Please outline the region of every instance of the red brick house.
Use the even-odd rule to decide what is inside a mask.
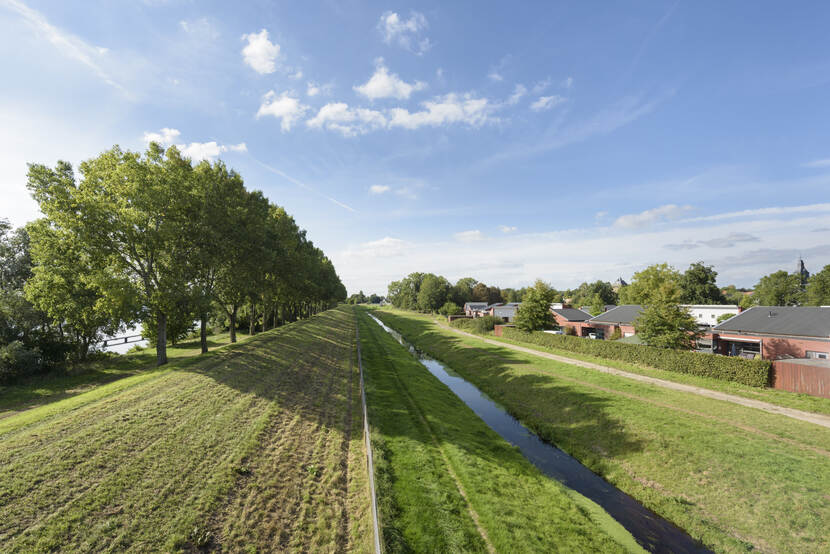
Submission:
[[[642,312],[644,308],[640,305],[621,305],[588,320],[583,326],[583,336],[587,336],[591,333],[595,333],[597,339],[608,339],[616,330],[620,331],[622,337],[627,337],[635,335],[634,321]]]
[[[594,317],[585,311],[574,308],[566,308],[551,308],[551,312],[557,324],[564,329],[569,328],[574,329],[576,336],[588,336],[583,333],[583,328],[588,320]]]
[[[726,355],[749,357],[758,357],[769,360],[796,358],[830,359],[830,307],[784,306],[758,306],[747,310],[714,327],[712,331],[714,352]]]

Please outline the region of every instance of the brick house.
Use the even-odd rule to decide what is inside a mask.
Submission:
[[[717,326],[712,330],[714,351],[724,355],[751,357],[758,357],[769,360],[790,359],[830,359],[830,307],[786,306],[757,306],[742,312]]]
[[[574,329],[576,336],[588,336],[583,333],[583,328],[588,320],[592,318],[592,315],[582,310],[574,308],[569,308],[560,307],[556,308],[551,308],[551,312],[557,324],[563,328],[570,328]]]
[[[505,322],[510,323],[515,321],[516,314],[520,303],[515,302],[513,303],[498,303],[490,305],[485,309],[486,313],[482,315],[490,315],[494,317],[502,319]]]
[[[622,337],[629,337],[635,335],[634,321],[642,312],[644,308],[640,305],[621,305],[592,318],[584,323],[582,331],[585,337],[594,332],[597,339],[604,339],[609,337],[613,334],[615,330],[619,329]]]

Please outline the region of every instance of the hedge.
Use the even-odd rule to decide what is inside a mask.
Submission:
[[[682,350],[665,349],[644,345],[620,343],[613,341],[598,340],[539,332],[527,333],[511,327],[506,327],[502,330],[504,338],[577,353],[642,365],[664,370],[731,381],[755,387],[766,387],[770,381],[771,363],[765,360],[755,360]]]

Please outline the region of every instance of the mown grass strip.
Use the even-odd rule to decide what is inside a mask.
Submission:
[[[666,389],[506,349],[438,327],[430,318],[383,310],[375,313],[424,351],[441,360],[502,405],[543,438],[559,446],[606,479],[715,550],[737,552],[752,550],[792,552],[816,552],[830,549],[826,529],[830,514],[827,492],[830,488],[830,429],[744,407]]]
[[[362,339],[369,417],[373,424],[372,443],[376,451],[378,494],[386,551],[486,551],[487,547],[467,509],[468,501],[497,552],[562,552],[585,551],[619,552],[639,549],[632,537],[609,517],[594,519],[586,504],[574,501],[566,489],[543,475],[514,448],[495,433],[446,387],[364,313],[359,318]],[[449,470],[455,473],[468,498],[462,496]],[[615,532],[620,542],[611,537]]]
[[[352,495],[347,470],[352,456],[350,397],[354,390],[351,372],[353,320],[350,311],[336,310],[260,335],[243,345],[172,368],[107,385],[68,400],[57,409],[48,405],[2,420],[15,429],[0,436],[0,543],[4,552],[93,551],[154,552],[209,547],[231,551],[285,548],[319,552],[367,551],[354,528],[369,509],[365,494]],[[227,511],[228,498],[245,498]],[[354,507],[356,518],[347,518],[349,506]],[[298,462],[291,456],[302,453]],[[282,513],[272,507],[288,508]]]

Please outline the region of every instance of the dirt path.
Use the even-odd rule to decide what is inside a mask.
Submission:
[[[453,328],[442,324],[438,324],[442,327],[464,336],[480,340],[488,344],[499,346],[520,352],[544,358],[594,370],[674,390],[685,392],[749,407],[830,428],[830,416],[803,411],[779,406],[762,401],[750,399],[704,388],[665,380],[628,372],[607,366],[554,354],[495,340],[485,338]]]

